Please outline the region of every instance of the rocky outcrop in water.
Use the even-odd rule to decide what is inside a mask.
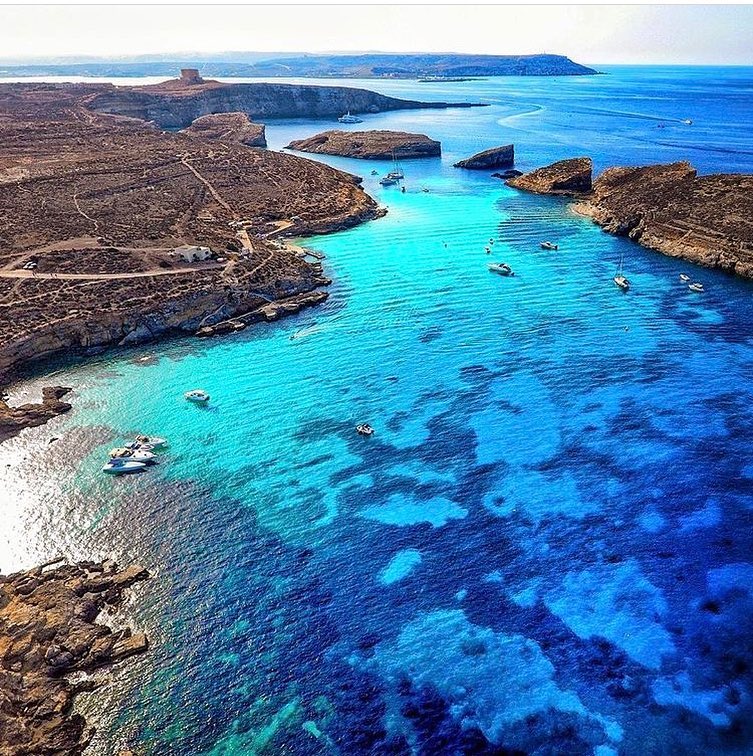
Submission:
[[[251,122],[246,113],[223,113],[219,114],[209,114],[196,119],[190,126],[181,132],[185,134],[214,141],[242,144],[247,146],[263,148],[267,146],[264,125]]]
[[[9,406],[6,401],[0,398],[0,442],[5,440],[15,435],[25,428],[41,425],[56,416],[71,410],[71,405],[60,399],[72,390],[66,387],[55,386],[42,388],[42,403],[31,403],[13,407]]]
[[[584,170],[578,171],[577,166],[563,169],[570,161],[564,161],[509,181],[510,186],[544,193],[567,194],[580,198],[576,210],[590,217],[607,232],[628,237],[642,245],[668,255],[709,267],[717,268],[748,278],[753,278],[753,174],[716,174],[699,177],[691,164],[687,162],[637,167],[619,167],[606,169],[593,183],[591,191],[583,191],[586,183],[585,159],[581,159]]]
[[[436,157],[441,155],[441,143],[425,135],[385,130],[355,131],[329,130],[307,138],[291,142],[286,149],[321,154],[326,154],[365,159],[388,160],[395,156],[402,158]]]
[[[487,170],[511,167],[514,163],[514,145],[513,144],[491,148],[478,153],[468,158],[455,163],[453,167],[477,170]]]
[[[507,184],[515,188],[542,194],[551,194],[574,195],[590,191],[592,184],[592,173],[593,165],[591,160],[587,156],[559,161],[550,165],[508,180]]]
[[[148,642],[145,634],[127,629],[114,630],[98,620],[102,611],[119,606],[128,587],[148,577],[148,572],[137,564],[121,571],[114,563],[83,562],[51,568],[42,567],[0,578],[0,752],[5,756],[73,756],[83,753],[92,736],[83,717],[72,710],[75,696],[80,692],[94,690],[99,684],[90,673],[147,650]]]
[[[87,105],[96,112],[129,117],[145,121],[152,121],[164,128],[185,128],[202,115],[235,112],[244,113],[253,119],[286,118],[335,118],[345,113],[373,113],[396,110],[426,108],[471,107],[471,103],[427,102],[398,99],[366,90],[346,87],[267,83],[225,84],[215,81],[203,81],[199,84],[187,84],[180,79],[156,85],[135,87],[113,87],[92,96]]]

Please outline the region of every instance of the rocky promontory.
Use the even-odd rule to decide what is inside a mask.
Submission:
[[[55,416],[68,412],[71,408],[70,404],[60,399],[72,390],[66,387],[55,386],[42,388],[42,402],[25,404],[14,407],[9,406],[6,401],[0,398],[0,442],[15,435],[24,428],[42,425]]]
[[[509,181],[508,185],[545,193],[569,194],[580,199],[575,209],[591,218],[607,232],[628,237],[646,247],[708,267],[717,268],[748,278],[753,278],[753,174],[716,174],[699,177],[692,165],[687,162],[637,167],[608,168],[593,183],[591,191],[585,192],[585,171],[582,181],[568,181],[567,176],[578,178],[578,171],[563,171],[562,165],[571,161],[562,162]],[[564,178],[565,189],[561,180],[553,181],[554,191],[546,192],[546,183],[536,176],[556,175]]]
[[[291,142],[286,149],[306,152],[364,159],[387,160],[393,157],[408,158],[437,157],[441,155],[441,145],[439,141],[434,140],[423,134],[383,130],[355,131],[329,130],[307,138]]]
[[[190,126],[183,130],[182,133],[200,138],[223,142],[242,144],[247,146],[263,148],[267,146],[264,125],[252,122],[245,113],[227,113],[209,114],[195,119]]]
[[[87,106],[96,112],[129,117],[145,121],[152,121],[164,128],[181,128],[189,126],[198,117],[209,114],[236,112],[244,113],[253,119],[284,118],[335,118],[347,113],[373,113],[396,110],[427,108],[470,107],[472,103],[427,102],[395,98],[367,90],[348,87],[274,83],[238,83],[230,84],[202,79],[194,70],[188,76],[184,70],[181,78],[153,85],[130,87],[99,87],[99,91],[88,99]]]
[[[477,170],[491,170],[511,167],[514,163],[514,145],[511,144],[502,146],[491,148],[478,153],[468,158],[455,163],[453,167]]]
[[[0,575],[0,753],[6,756],[71,756],[83,753],[93,734],[82,716],[73,712],[74,698],[78,693],[95,689],[100,684],[91,673],[148,649],[147,637],[126,627],[115,631],[99,617],[120,605],[127,587],[148,577],[148,571],[136,564],[122,571],[113,563],[81,562],[77,564],[49,565],[7,576]]]
[[[579,157],[556,162],[552,164],[521,175],[508,180],[507,184],[515,188],[542,194],[552,194],[573,195],[590,191],[592,184],[592,160],[587,157]]]

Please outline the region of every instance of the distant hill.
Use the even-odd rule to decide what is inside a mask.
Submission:
[[[366,53],[362,54],[298,55],[283,57],[278,53],[268,53],[262,61],[257,53],[246,53],[244,61],[242,53],[227,53],[224,60],[220,54],[211,56],[199,55],[188,57],[175,56],[173,60],[91,60],[84,62],[49,62],[18,65],[0,64],[0,76],[155,76],[171,76],[180,68],[191,67],[200,62],[203,75],[214,77],[309,77],[332,78],[397,78],[485,76],[549,76],[592,75],[598,72],[560,55],[546,54],[515,56],[475,55],[450,53],[420,54]]]

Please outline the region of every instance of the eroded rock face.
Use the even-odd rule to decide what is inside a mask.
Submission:
[[[71,409],[71,405],[60,399],[72,390],[66,387],[55,386],[42,388],[42,402],[26,404],[15,407],[9,406],[4,400],[0,399],[0,442],[15,435],[23,429],[44,424],[50,419]]]
[[[507,184],[515,188],[542,194],[580,195],[591,190],[592,184],[592,171],[593,167],[591,159],[587,156],[559,161],[550,165],[508,180]]]
[[[453,167],[477,170],[482,170],[504,168],[511,167],[514,163],[514,144],[487,149],[466,159],[455,163]]]
[[[592,194],[577,208],[610,233],[627,236],[645,246],[671,256],[686,259],[705,266],[718,268],[753,279],[753,175],[719,174],[698,177],[692,165],[686,161],[671,164],[608,169],[595,180]]]
[[[90,739],[83,716],[72,712],[73,699],[78,692],[93,690],[98,684],[93,678],[80,676],[144,651],[149,647],[146,636],[126,628],[114,631],[105,624],[97,624],[96,619],[104,607],[115,607],[121,602],[125,589],[149,576],[143,567],[135,565],[121,572],[114,563],[83,562],[49,569],[38,568],[8,576],[0,576],[0,752],[5,756],[57,756],[82,754]],[[79,673],[74,683],[69,676],[74,672]]]
[[[441,155],[441,143],[425,135],[385,130],[355,131],[329,130],[308,138],[291,142],[286,149],[321,154],[326,154],[365,159],[389,160],[394,155],[401,158],[410,158],[433,157]]]
[[[245,113],[222,113],[202,116],[194,120],[192,124],[181,132],[188,135],[215,141],[240,144],[253,147],[266,147],[265,126],[261,124],[253,123]]]

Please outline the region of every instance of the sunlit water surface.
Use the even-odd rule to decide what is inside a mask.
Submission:
[[[0,565],[7,572],[57,555],[142,561],[155,573],[127,608],[133,622],[150,633],[153,651],[112,674],[113,683],[80,705],[100,730],[90,753],[109,754],[127,743],[149,754],[491,753],[501,746],[529,753],[663,754],[749,753],[753,747],[753,565],[751,558],[753,511],[753,291],[746,282],[684,264],[604,234],[558,199],[520,194],[487,175],[452,169],[453,161],[487,147],[514,141],[522,169],[586,153],[598,167],[689,159],[703,172],[753,170],[753,72],[749,69],[619,69],[597,78],[495,79],[467,83],[360,82],[397,96],[491,102],[489,108],[368,115],[362,127],[418,130],[443,141],[444,158],[405,162],[407,192],[379,187],[370,171],[387,165],[327,157],[327,162],[365,177],[364,188],[390,209],[387,217],[346,232],[304,241],[326,255],[325,269],[334,280],[326,305],[272,325],[213,341],[177,340],[63,365],[12,386],[13,399],[29,399],[50,382],[74,386],[72,413],[0,445],[3,516]],[[108,448],[139,431],[168,436],[171,450],[146,475],[112,480],[98,472]],[[313,120],[268,123],[272,149],[330,126]],[[621,255],[633,288],[623,296],[610,281]],[[211,392],[209,407],[190,406],[181,393],[197,386]],[[506,280],[486,271],[489,260],[509,262],[517,274]],[[678,278],[682,271],[705,283],[707,294],[693,296]],[[361,420],[377,428],[371,439],[353,432]],[[543,238],[559,241],[558,253],[539,249]]]

